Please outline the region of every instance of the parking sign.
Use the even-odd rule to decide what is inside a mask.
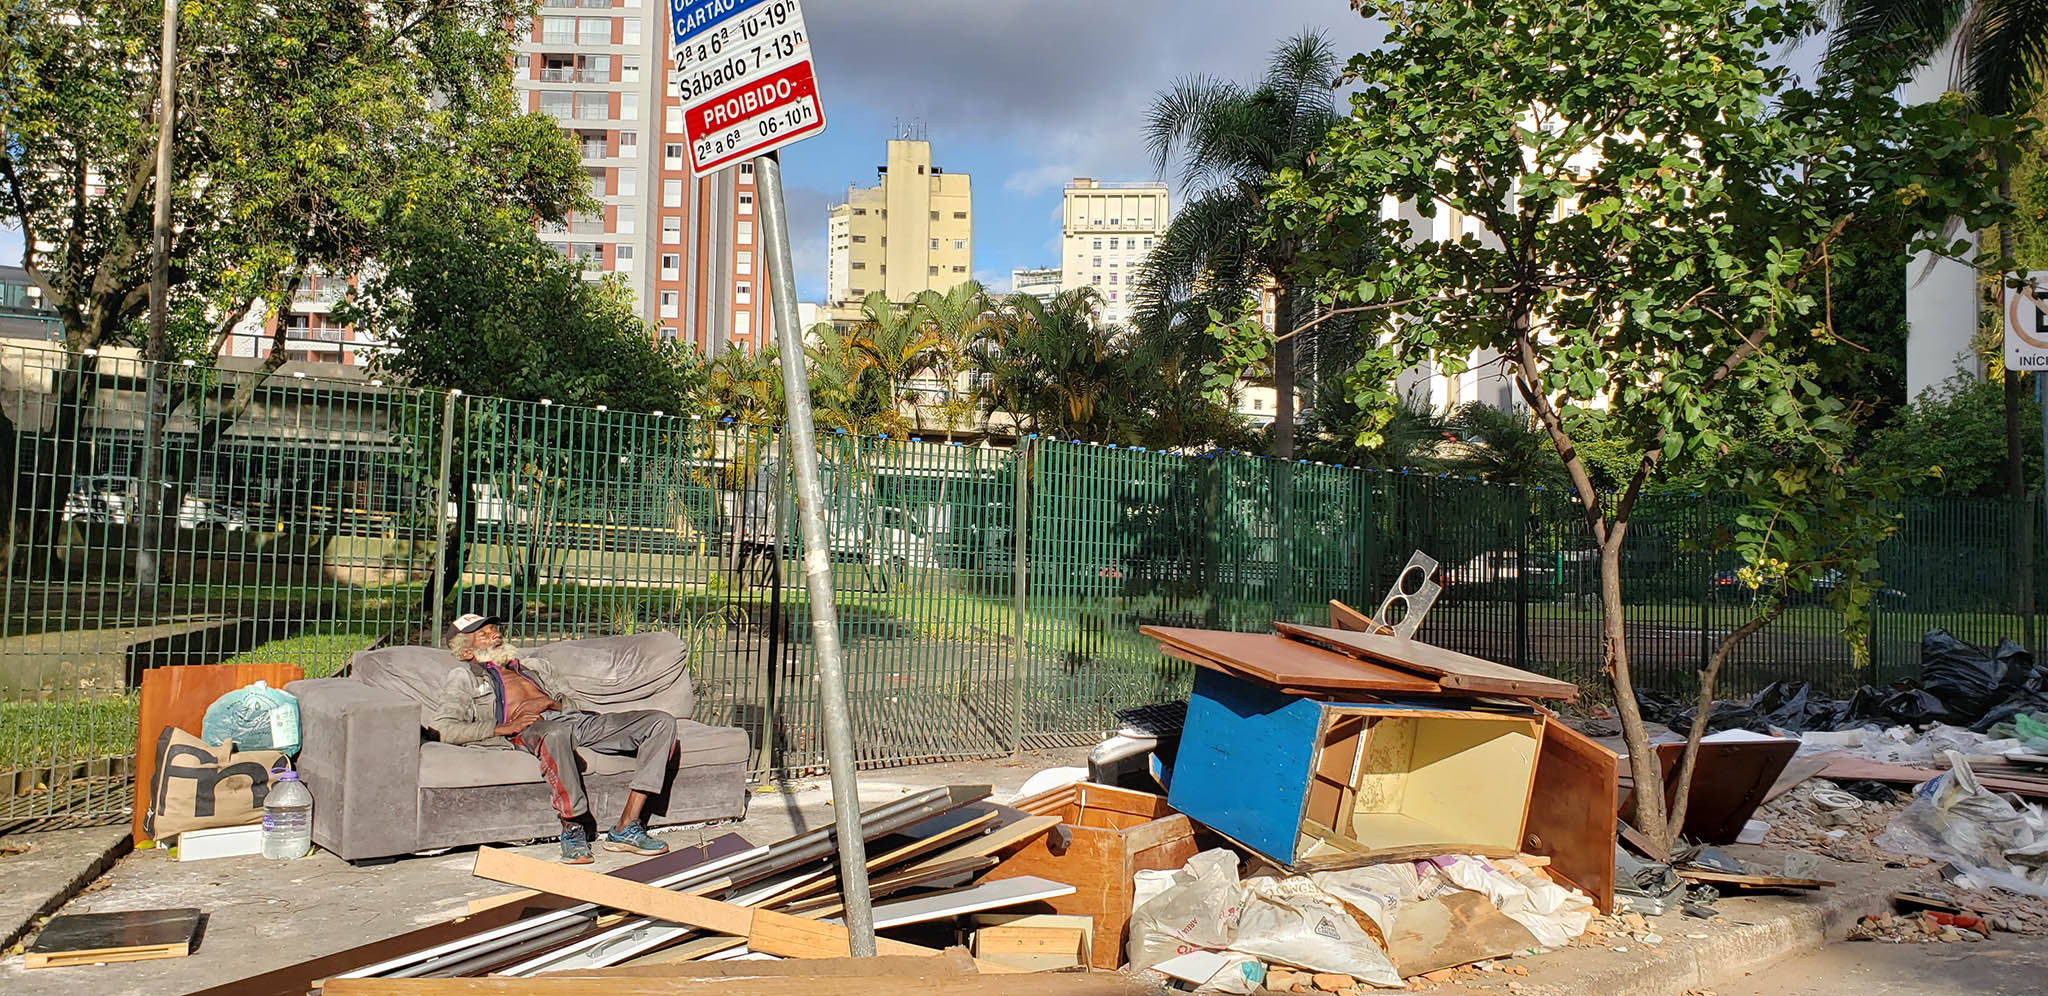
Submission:
[[[683,118],[693,173],[700,178],[742,159],[758,156],[821,132],[825,127],[800,0],[671,0],[672,86],[683,104]]]

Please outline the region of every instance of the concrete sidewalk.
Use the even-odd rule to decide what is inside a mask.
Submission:
[[[88,827],[0,837],[0,927],[0,952],[10,948],[34,928],[41,917],[53,912],[94,881],[130,849],[130,827],[124,823],[118,826]]]

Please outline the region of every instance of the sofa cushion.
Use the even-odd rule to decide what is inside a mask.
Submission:
[[[543,780],[537,761],[529,752],[517,749],[485,748],[430,742],[421,745],[419,783],[422,788],[449,788],[523,784]],[[717,764],[747,763],[750,753],[748,737],[743,729],[709,726],[686,720],[678,722],[679,766],[686,768]],[[587,774],[602,775],[632,772],[637,764],[632,755],[600,753],[581,749],[577,751],[581,769]]]
[[[561,642],[523,649],[522,653],[545,659],[592,711],[607,712],[655,708],[679,716],[689,716],[694,708],[694,694],[684,660],[687,648],[679,636],[666,632],[650,633]],[[429,724],[443,681],[460,663],[445,649],[402,645],[359,652],[352,656],[349,675],[369,685],[401,693],[421,706],[423,728]]]

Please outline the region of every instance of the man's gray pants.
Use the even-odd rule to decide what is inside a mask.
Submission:
[[[639,762],[629,787],[654,796],[666,786],[668,762],[676,740],[676,720],[668,713],[656,710],[597,713],[584,711],[562,712],[552,710],[512,738],[514,744],[535,755],[551,789],[553,806],[562,820],[571,821],[588,811],[588,799],[574,750],[579,747],[602,753],[633,754]]]

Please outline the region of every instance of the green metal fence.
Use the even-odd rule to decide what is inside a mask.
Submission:
[[[0,641],[0,826],[26,819],[119,817],[127,805],[136,688],[143,670],[170,665],[281,660],[327,676],[366,647],[441,641],[441,621],[473,608],[507,614],[520,644],[659,629],[684,635],[702,721],[746,728],[759,774],[815,770],[824,759],[784,440],[772,427],[397,389],[374,381],[139,361],[0,347],[0,470],[10,507]],[[1185,694],[1188,667],[1159,655],[1136,628],[1149,623],[1261,630],[1274,620],[1323,621],[1332,598],[1369,611],[1413,550],[1441,560],[1446,591],[1421,632],[1428,640],[1510,664],[1596,682],[1600,652],[1596,561],[1568,494],[1395,472],[1273,461],[1241,454],[1174,454],[1031,438],[1015,449],[839,434],[823,439],[826,511],[860,758],[866,766],[1002,754],[1024,746],[1086,741],[1115,725],[1115,710]],[[1918,635],[1936,624],[1978,642],[2033,634],[2009,608],[2016,517],[2000,502],[1905,503],[1899,533],[1882,551],[1885,579],[1868,671],[1857,671],[1830,608],[1804,603],[1742,648],[1725,678],[1737,694],[1785,676],[1836,692],[1913,673]],[[1734,509],[1696,495],[1657,495],[1643,501],[1624,566],[1632,649],[1643,688],[1683,694],[1714,636],[1739,624],[1748,610],[1727,556],[1703,552]],[[137,583],[153,554],[157,583]],[[163,400],[151,419],[151,374]]]

